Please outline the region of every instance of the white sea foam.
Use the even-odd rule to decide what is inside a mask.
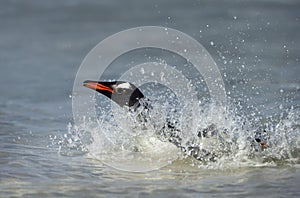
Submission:
[[[234,105],[230,105],[226,114],[211,104],[202,105],[198,116],[191,117],[188,112],[173,111],[177,115],[172,115],[172,110],[171,105],[167,102],[163,104],[155,101],[152,103],[153,109],[149,117],[152,119],[148,122],[141,122],[138,112],[134,113],[124,109],[119,108],[118,114],[109,112],[99,115],[98,123],[88,120],[87,118],[83,126],[69,126],[69,133],[63,140],[61,144],[63,148],[61,152],[68,153],[75,149],[83,152],[87,152],[89,157],[99,160],[108,165],[118,169],[137,172],[158,169],[171,164],[176,161],[191,161],[181,169],[188,169],[188,166],[213,169],[228,169],[242,167],[273,166],[299,164],[300,137],[299,126],[299,109],[290,109],[285,111],[278,117],[275,116],[263,121],[258,120],[256,124],[254,120],[249,120],[247,115],[242,115]],[[159,132],[164,125],[167,118],[179,119],[177,124],[178,128],[183,127],[179,134],[183,138],[182,145],[187,148],[195,145],[211,153],[210,155],[204,155],[201,161],[194,159],[172,144],[165,138],[160,136]],[[264,150],[254,139],[255,133],[263,130],[264,128],[267,132],[268,136],[266,142],[268,147]],[[213,124],[218,133],[208,138],[198,138],[197,133]],[[188,123],[196,125],[197,131],[188,131],[183,126]],[[225,122],[218,122],[220,116],[225,116]],[[210,160],[213,153],[215,160]]]

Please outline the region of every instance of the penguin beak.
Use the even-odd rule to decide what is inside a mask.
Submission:
[[[103,83],[95,81],[87,80],[83,82],[83,86],[84,86],[91,89],[95,90],[99,92],[108,91],[112,93],[113,93],[113,89],[109,86],[103,84]],[[107,82],[106,83],[107,85]]]

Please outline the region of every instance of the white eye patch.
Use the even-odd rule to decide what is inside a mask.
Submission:
[[[122,83],[116,86],[118,87],[115,88],[129,89],[131,89],[131,87],[130,83],[126,82],[124,83]]]

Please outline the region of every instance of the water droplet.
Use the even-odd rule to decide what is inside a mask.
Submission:
[[[164,74],[164,72],[161,72],[160,75],[161,76],[161,80],[162,82],[165,81]]]
[[[237,16],[234,16],[233,19],[236,20],[237,18]]]
[[[213,46],[214,44],[213,40],[212,42],[211,40],[210,45]]]

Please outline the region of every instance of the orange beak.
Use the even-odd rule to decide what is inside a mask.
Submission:
[[[113,89],[100,83],[96,81],[92,81],[88,80],[84,82],[83,85],[84,86],[91,89],[98,91],[108,91],[112,93],[113,91]]]

